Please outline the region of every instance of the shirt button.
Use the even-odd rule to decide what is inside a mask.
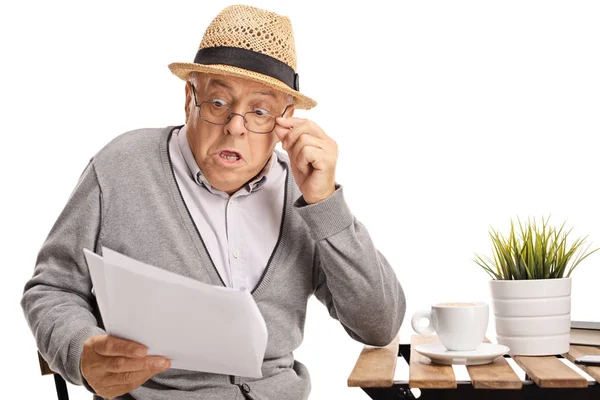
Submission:
[[[251,390],[249,386],[245,383],[243,384],[242,385],[242,391],[245,393],[250,393]]]
[[[239,256],[239,250],[235,250],[233,253],[234,258],[236,258],[236,260]]]

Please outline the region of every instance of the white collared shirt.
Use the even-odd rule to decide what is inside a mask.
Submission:
[[[285,168],[279,163],[275,152],[259,175],[230,196],[226,193],[212,187],[202,173],[195,160],[187,139],[186,125],[179,130],[175,130],[169,144],[169,151],[176,179],[185,203],[204,242],[216,268],[227,287],[254,289],[261,277],[278,239],[282,217],[286,177]]]

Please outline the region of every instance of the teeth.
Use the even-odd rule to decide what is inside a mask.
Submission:
[[[221,158],[231,161],[235,161],[240,159],[239,158],[238,156],[227,156],[222,153],[220,155]]]

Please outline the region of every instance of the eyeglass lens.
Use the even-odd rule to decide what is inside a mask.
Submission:
[[[219,125],[225,125],[233,115],[231,109],[221,104],[214,102],[202,102],[200,106],[200,114],[201,118],[211,123]],[[268,114],[261,114],[258,112],[248,112],[244,114],[244,124],[247,129],[256,133],[269,133],[275,128],[275,117]]]

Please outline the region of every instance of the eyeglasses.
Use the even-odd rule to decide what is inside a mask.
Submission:
[[[243,114],[236,113],[229,107],[219,101],[204,101],[198,104],[196,97],[196,93],[194,85],[190,83],[194,97],[195,106],[199,108],[200,118],[211,124],[222,126],[228,124],[235,114],[243,118],[245,128],[251,132],[259,134],[267,134],[272,132],[276,125],[276,116],[267,113],[263,110],[250,111]],[[287,105],[281,116],[283,117],[291,105]]]

